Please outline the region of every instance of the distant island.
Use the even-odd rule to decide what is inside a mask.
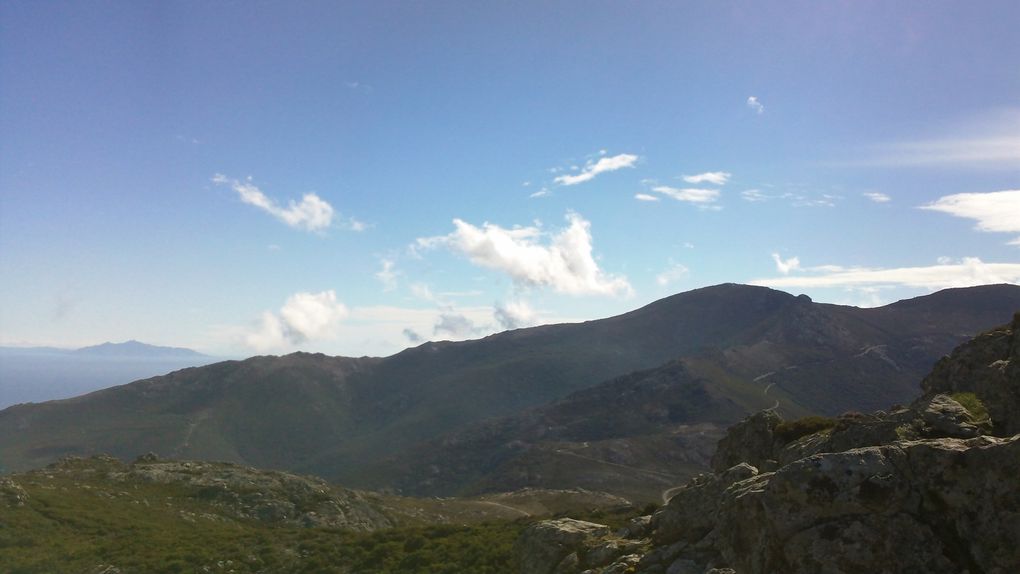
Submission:
[[[45,346],[29,347],[0,347],[0,409],[19,403],[47,401],[66,398],[175,371],[183,368],[206,365],[222,359],[185,348],[151,345],[133,339],[122,343],[110,342],[74,349]]]

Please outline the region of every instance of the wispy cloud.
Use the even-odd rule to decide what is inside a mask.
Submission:
[[[756,113],[760,115],[764,113],[764,109],[765,109],[763,105],[756,96],[749,96],[746,101],[746,105]]]
[[[575,213],[567,213],[568,227],[550,235],[537,226],[505,228],[487,222],[478,227],[458,219],[453,220],[455,231],[448,235],[417,239],[415,246],[423,249],[444,247],[464,255],[474,264],[503,272],[520,286],[550,287],[559,292],[573,294],[628,295],[633,291],[626,278],[605,273],[597,264],[592,254],[593,242],[590,223]],[[548,237],[547,245],[542,243]]]
[[[800,263],[799,258],[795,256],[784,260],[778,253],[772,253],[771,256],[775,263],[777,270],[784,275],[788,275],[792,271],[800,269]]]
[[[772,198],[772,197],[762,192],[758,189],[749,189],[741,192],[741,196],[745,201],[754,202],[763,202],[768,200]]]
[[[884,193],[878,192],[867,192],[862,194],[865,197],[873,202],[878,203],[886,203],[891,201],[891,197]]]
[[[829,266],[810,268],[821,273],[751,280],[750,284],[779,288],[799,287],[804,288],[878,286],[903,286],[935,290],[939,289],[1001,283],[1020,283],[1020,263],[986,263],[975,257],[968,257],[956,262],[942,262],[936,265],[928,266],[889,268],[844,268],[837,266]]]
[[[667,186],[657,186],[652,188],[652,191],[669,197],[678,201],[692,203],[701,206],[707,206],[716,202],[720,195],[720,191],[715,189],[687,188],[675,188]]]
[[[983,169],[997,168],[1014,169],[1020,167],[1020,109],[992,110],[956,123],[938,135],[920,139],[878,144],[865,149],[859,158],[833,163],[837,165],[856,167],[941,167]]]
[[[707,172],[694,175],[683,175],[682,178],[686,183],[695,184],[708,183],[718,185],[725,185],[731,177],[732,174],[727,172],[717,171],[715,172]]]
[[[659,286],[664,287],[681,280],[688,275],[689,270],[686,266],[670,261],[669,266],[663,271],[656,275],[656,282]]]
[[[656,202],[661,201],[659,197],[643,193],[638,193],[634,196],[638,201],[652,202]]]
[[[301,292],[290,296],[278,312],[267,311],[263,313],[259,326],[245,336],[244,341],[247,346],[258,351],[264,351],[282,348],[310,341],[326,339],[335,336],[341,321],[347,317],[349,312],[346,306],[337,301],[335,291],[330,290],[317,293]]]
[[[397,287],[397,282],[400,272],[395,269],[395,262],[391,259],[382,259],[380,263],[382,267],[374,276],[382,283],[384,292],[394,291]]]
[[[942,212],[958,217],[976,220],[978,230],[986,232],[1013,233],[1020,233],[1020,189],[985,193],[964,193],[945,196],[929,204],[920,207],[923,209]],[[1008,243],[1012,245],[1020,245],[1020,236]]]
[[[250,177],[243,181],[228,178],[221,174],[215,174],[212,179],[213,183],[220,185],[227,185],[236,192],[244,203],[255,206],[272,215],[289,226],[310,231],[321,231],[331,226],[334,215],[334,210],[332,206],[314,193],[306,193],[300,202],[290,201],[287,207],[282,207],[274,200],[265,195],[258,187],[253,184]]]
[[[567,186],[574,185],[589,181],[601,173],[615,171],[620,169],[633,167],[639,158],[637,155],[629,154],[619,154],[619,155],[608,157],[602,157],[596,161],[589,160],[579,174],[568,174],[559,176],[554,178],[554,182],[558,184]]]

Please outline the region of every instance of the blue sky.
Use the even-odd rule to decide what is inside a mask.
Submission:
[[[1015,2],[853,2],[359,2],[5,2],[0,10],[0,344],[75,346],[129,338],[229,355],[309,350],[348,355],[385,355],[425,340],[475,338],[510,327],[612,316],[676,292],[724,282],[757,283],[839,304],[877,305],[947,287],[1020,280],[1020,6]]]

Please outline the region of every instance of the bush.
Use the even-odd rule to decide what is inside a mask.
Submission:
[[[809,416],[791,421],[785,421],[778,424],[774,430],[774,434],[781,444],[787,444],[805,436],[819,432],[831,429],[838,423],[835,419],[819,416]]]

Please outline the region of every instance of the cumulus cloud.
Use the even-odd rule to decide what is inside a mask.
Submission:
[[[886,194],[878,192],[867,192],[862,194],[863,196],[876,203],[885,203],[891,201],[891,197]]]
[[[495,306],[493,315],[498,324],[503,328],[508,330],[531,326],[535,324],[537,318],[535,312],[526,301],[516,300],[518,301],[508,301]]]
[[[576,213],[567,213],[568,227],[556,233],[545,233],[538,226],[505,228],[487,222],[478,227],[459,219],[454,220],[455,231],[445,236],[417,239],[415,248],[429,248],[444,247],[467,256],[473,264],[503,272],[520,286],[549,287],[561,293],[577,294],[626,295],[632,294],[632,288],[626,278],[605,273],[597,264],[592,254],[592,236],[589,222]]]
[[[920,207],[923,209],[942,212],[958,217],[976,220],[978,230],[986,232],[1013,233],[1020,233],[1020,189],[985,193],[964,193],[945,196],[929,204]],[[1008,243],[1012,245],[1020,245],[1020,236]]]
[[[315,340],[327,339],[335,336],[342,320],[349,315],[348,307],[337,301],[334,290],[317,293],[302,292],[291,295],[277,313],[269,311],[264,312],[259,326],[245,337],[246,345],[259,351],[263,351],[280,348]]]
[[[751,109],[757,114],[761,115],[764,111],[764,107],[756,96],[749,96],[746,101],[746,105]]]
[[[634,196],[638,201],[652,202],[656,202],[661,201],[659,197],[643,193],[638,193]]]
[[[300,202],[290,201],[286,207],[282,207],[274,200],[265,195],[258,187],[253,184],[250,177],[243,181],[228,178],[221,174],[217,174],[212,177],[213,182],[219,185],[227,185],[236,192],[242,201],[247,204],[252,205],[272,215],[289,226],[309,231],[321,231],[331,226],[335,212],[332,206],[313,193],[306,193]],[[350,229],[363,230],[365,225],[351,218],[349,223]]]
[[[652,188],[652,191],[669,197],[678,201],[692,203],[701,206],[706,206],[717,201],[720,195],[719,190],[713,189],[685,188],[679,189],[666,186],[657,186]]]
[[[1020,282],[1020,263],[986,263],[975,257],[968,257],[955,262],[948,262],[944,259],[937,265],[927,266],[892,268],[845,268],[837,266],[816,267],[817,274],[753,280],[750,284],[779,288],[801,287],[807,288],[875,286],[900,286],[926,288],[931,290],[989,284]]]
[[[388,292],[396,289],[399,272],[395,270],[395,262],[390,259],[382,259],[381,261],[382,269],[375,274],[375,277],[383,284],[383,290]]]
[[[778,253],[772,253],[771,255],[776,265],[777,270],[781,273],[785,275],[789,274],[791,271],[800,269],[800,262],[798,257],[793,257],[783,260]]]
[[[710,183],[716,185],[725,185],[732,175],[727,172],[718,171],[714,172],[709,172],[693,175],[683,175],[682,178],[685,182],[692,184]]]
[[[656,283],[660,286],[665,287],[684,278],[689,273],[689,269],[685,266],[671,261],[669,267],[656,276]]]
[[[553,179],[555,183],[568,186],[578,184],[589,181],[601,173],[613,171],[625,168],[633,167],[637,160],[639,159],[637,155],[629,154],[619,154],[619,155],[608,157],[602,157],[596,162],[589,161],[581,172],[577,174],[568,174],[559,176]]]

